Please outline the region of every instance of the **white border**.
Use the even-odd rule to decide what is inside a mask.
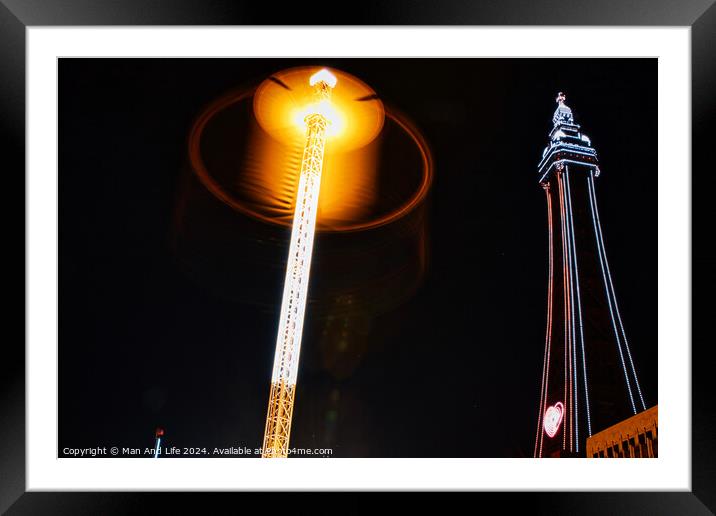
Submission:
[[[27,29],[27,425],[27,490],[158,490],[185,489],[210,490],[259,489],[364,489],[690,490],[691,437],[690,432],[690,163],[690,28],[516,28],[512,27],[406,28],[126,28],[31,27]],[[660,427],[658,460],[412,459],[291,459],[287,461],[262,461],[258,459],[174,459],[170,460],[56,459],[57,397],[57,68],[57,56],[203,56],[226,57],[257,56],[452,56],[519,57],[659,56],[658,172],[659,188],[658,233],[659,237],[658,372]]]

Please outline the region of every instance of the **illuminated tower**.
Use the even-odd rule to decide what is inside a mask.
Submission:
[[[538,179],[546,195],[547,204],[549,257],[548,263],[547,316],[543,369],[534,453],[535,457],[584,456],[586,439],[597,432],[646,409],[618,304],[607,257],[597,203],[595,180],[600,174],[596,152],[588,138],[575,123],[571,109],[565,103],[565,96],[559,92],[548,143],[538,167]]]
[[[335,87],[337,80],[331,73],[324,69],[311,76],[309,82],[314,89],[315,103],[305,119],[306,135],[297,194],[283,295],[263,447],[263,457],[287,457],[295,393],[298,365],[310,269],[326,137],[326,129],[329,123],[331,89]]]

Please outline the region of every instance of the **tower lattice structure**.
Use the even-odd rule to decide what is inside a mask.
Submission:
[[[646,409],[633,358],[617,301],[614,285],[605,249],[605,243],[599,214],[595,184],[600,172],[596,151],[589,138],[575,122],[572,111],[565,103],[565,96],[560,92],[547,147],[538,166],[539,182],[546,195],[548,239],[548,276],[546,329],[542,376],[534,453],[535,457],[554,456],[577,456],[585,454],[585,441],[593,433]]]

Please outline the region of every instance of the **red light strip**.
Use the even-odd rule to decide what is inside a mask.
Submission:
[[[562,183],[561,170],[558,170],[556,175],[559,191],[562,237],[563,273],[564,305],[565,320],[564,329],[565,344],[564,367],[564,397],[565,401],[570,407],[570,416],[572,403],[571,396],[572,392],[571,383],[572,376],[571,369],[571,334],[570,330],[571,326],[571,300],[569,286],[570,273],[566,231],[565,220],[564,192]],[[563,449],[566,449],[566,444],[567,432],[563,432]],[[570,430],[570,451],[572,447],[572,436]]]
[[[542,416],[546,409],[548,390],[550,356],[551,352],[552,317],[553,295],[553,218],[551,196],[549,183],[544,183],[543,188],[545,192],[547,201],[548,221],[548,241],[549,247],[548,254],[549,258],[548,279],[548,291],[547,322],[545,341],[545,354],[543,360],[543,372],[541,389],[540,406],[538,413],[537,435],[535,442],[535,457],[542,457],[543,438],[542,427]],[[537,449],[539,442],[539,454]]]

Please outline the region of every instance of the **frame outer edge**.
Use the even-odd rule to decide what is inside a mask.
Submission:
[[[71,24],[132,23],[133,2],[126,2],[117,9],[90,9],[82,15],[86,2],[71,0],[63,15],[58,16],[46,2],[42,12],[38,0],[3,0],[0,4],[0,61],[3,65],[3,93],[0,97],[0,128],[4,150],[4,171],[16,171],[15,177],[24,177],[25,159],[24,149],[25,127],[24,113],[25,97],[25,23],[56,25]],[[704,174],[710,174],[708,158],[709,147],[714,141],[716,74],[716,59],[713,55],[716,44],[716,6],[710,1],[693,2],[684,10],[684,3],[674,4],[673,17],[665,19],[663,7],[647,19],[636,5],[630,14],[622,9],[619,25],[631,24],[642,25],[658,23],[671,25],[688,24],[685,14],[703,13],[692,23],[692,100],[693,170],[705,165]],[[0,400],[0,412],[9,424],[5,427],[7,431],[0,445],[0,512],[4,512],[25,490],[25,397],[24,346],[12,347],[12,340],[5,348],[6,354],[0,362],[0,384],[3,396]],[[695,336],[698,345],[693,347],[693,432],[692,449],[699,451],[693,455],[692,490],[703,504],[713,510],[716,504],[713,488],[716,483],[716,446],[712,432],[716,426],[715,405],[706,381],[711,362],[706,354],[711,343]],[[189,23],[191,16],[212,24],[226,14],[199,16],[199,10],[191,10],[191,2],[183,1],[183,14],[175,15],[162,8],[141,20],[134,19],[135,24],[157,23],[157,17],[166,17],[166,24]],[[694,250],[694,270],[707,281],[696,284],[693,293],[713,291],[715,258],[696,243]],[[469,12],[462,23],[474,23],[480,14],[463,2],[450,2],[446,14],[437,17],[432,23],[445,23],[445,16],[454,18],[463,8]],[[693,219],[697,225],[708,219],[710,208],[704,208],[705,188],[695,188]],[[424,5],[408,20],[398,21],[399,15],[388,8],[384,23],[404,23],[420,22],[427,13]],[[700,329],[708,310],[694,306],[694,329]],[[485,22],[510,24],[510,20],[485,10]],[[554,17],[553,25],[575,23],[568,12]],[[518,17],[533,16],[532,24],[540,24],[542,16],[527,13]],[[262,17],[261,13],[254,11],[246,18]],[[368,19],[382,10],[370,9]],[[592,23],[606,23],[601,16]],[[212,0],[211,5],[220,5],[222,1]],[[23,271],[26,256],[23,248]],[[24,180],[21,186],[24,199]],[[522,24],[516,20],[512,24]]]
[[[7,201],[16,200],[22,207],[23,226],[21,235],[11,245],[9,237],[4,242],[7,257],[13,249],[13,265],[4,269],[14,275],[21,271],[25,275],[25,174],[25,26],[4,4],[0,3],[0,62],[2,73],[0,84],[0,148],[2,152],[2,166],[4,199],[2,204],[4,221],[15,221],[18,217],[17,206]],[[2,352],[0,359],[0,413],[3,417],[0,444],[0,513],[2,513],[24,493],[26,468],[25,461],[25,293],[21,298],[11,298],[13,308],[22,312],[9,320],[24,322],[19,335],[7,332],[1,344]],[[19,326],[19,322],[12,325]]]
[[[144,0],[7,0],[1,0],[25,25],[292,25],[297,24],[320,25],[575,25],[615,25],[619,26],[672,25],[689,26],[712,4],[714,0],[595,0],[543,0],[532,2],[521,0],[486,1],[464,0],[365,0],[355,8],[343,10],[326,10],[309,14],[301,3],[285,3],[278,9],[271,3],[242,0],[153,0],[150,5]]]
[[[692,412],[692,491],[711,511],[716,512],[716,440],[714,432],[716,428],[716,405],[712,385],[714,357],[712,322],[714,305],[712,298],[716,283],[716,252],[708,248],[713,242],[713,223],[716,213],[713,200],[714,165],[712,155],[716,129],[716,4],[712,4],[710,8],[694,23],[691,30],[692,44],[692,171],[691,175],[692,185]]]

